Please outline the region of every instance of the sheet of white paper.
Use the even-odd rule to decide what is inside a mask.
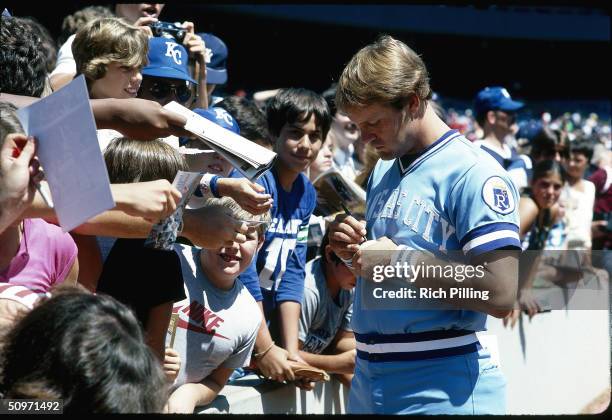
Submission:
[[[63,231],[69,231],[95,216],[115,206],[110,186],[107,170],[101,153],[96,134],[96,127],[89,101],[84,76],[80,76],[61,89],[25,108],[20,109],[17,114],[27,134],[36,137],[38,141],[37,155],[44,169],[51,193],[56,213]]]

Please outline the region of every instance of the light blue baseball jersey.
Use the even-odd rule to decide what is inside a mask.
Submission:
[[[428,251],[441,258],[450,251],[462,251],[468,257],[501,248],[520,248],[518,206],[519,196],[507,173],[492,157],[454,130],[450,130],[417,156],[409,156],[387,161],[380,160],[371,174],[367,188],[367,237],[374,240],[386,236],[398,244],[414,249]],[[361,299],[362,278],[358,280],[351,328],[358,334],[395,334],[454,329],[476,331],[485,330],[486,313],[467,310],[441,310],[437,311],[363,309]]]

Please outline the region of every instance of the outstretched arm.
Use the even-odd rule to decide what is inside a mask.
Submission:
[[[193,414],[195,407],[208,404],[213,401],[225,385],[232,373],[234,369],[223,368],[219,367],[212,372],[201,383],[188,383],[180,386],[173,392],[168,401],[168,413],[180,413]]]

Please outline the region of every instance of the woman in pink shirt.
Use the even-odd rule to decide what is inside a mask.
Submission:
[[[24,219],[10,226],[0,234],[0,283],[9,283],[23,286],[37,293],[45,293],[52,287],[63,282],[76,283],[78,274],[77,247],[70,235],[64,232],[57,226],[48,223],[41,219]]]
[[[78,274],[77,249],[76,244],[68,233],[64,233],[58,226],[52,225],[41,219],[18,219],[0,232],[0,284],[5,283],[20,285],[38,293],[45,293],[53,286],[63,282],[76,283]],[[0,147],[4,142],[6,136],[10,133],[23,133],[22,127],[16,117],[14,108],[4,104],[0,104],[2,112],[2,120],[0,124]]]

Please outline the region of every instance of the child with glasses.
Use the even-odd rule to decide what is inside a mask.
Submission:
[[[172,388],[167,408],[170,412],[193,413],[195,407],[207,404],[214,400],[226,383],[235,368],[245,367],[249,364],[262,317],[259,309],[254,299],[238,277],[249,265],[263,244],[265,232],[271,220],[269,212],[257,216],[245,211],[230,197],[219,199],[209,199],[205,205],[221,207],[235,219],[248,221],[251,228],[245,243],[222,247],[218,249],[203,249],[176,244],[175,248],[180,255],[186,299],[174,304],[173,313],[175,318],[168,333],[166,344],[176,349],[183,362]]]

